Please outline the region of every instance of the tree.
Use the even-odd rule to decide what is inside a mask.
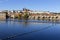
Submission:
[[[21,17],[21,14],[18,14],[18,19],[21,19],[22,15]]]
[[[26,13],[25,11],[25,13],[23,18],[27,20],[29,16],[27,11]]]

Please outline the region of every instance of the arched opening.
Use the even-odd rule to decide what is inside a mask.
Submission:
[[[8,13],[9,12],[4,12],[6,15],[6,19],[8,19],[9,18]]]
[[[40,19],[39,15],[38,17],[38,21]]]

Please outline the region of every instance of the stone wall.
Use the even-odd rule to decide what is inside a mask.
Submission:
[[[0,20],[5,20],[6,18],[6,13],[0,12]]]

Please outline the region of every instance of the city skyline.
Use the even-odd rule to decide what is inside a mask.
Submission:
[[[36,10],[41,11],[39,10],[43,11],[47,11],[56,12],[60,12],[60,7],[59,3],[60,5],[60,0],[0,0],[0,10],[21,10],[23,8],[31,9],[32,10]]]

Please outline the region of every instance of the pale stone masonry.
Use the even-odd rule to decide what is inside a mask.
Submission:
[[[2,12],[0,12],[0,20],[5,20],[6,18],[6,13]]]
[[[56,13],[47,11],[35,11],[27,9],[22,9],[24,10],[11,10],[13,11],[8,10],[4,10],[0,12],[0,19],[6,19],[6,15],[8,15],[4,12],[7,12],[9,17],[13,18],[18,17],[19,14],[23,17],[25,13],[26,12],[27,12],[29,16],[28,19],[44,19],[49,20],[47,19],[53,20],[51,19],[56,20],[60,20],[60,13]]]

